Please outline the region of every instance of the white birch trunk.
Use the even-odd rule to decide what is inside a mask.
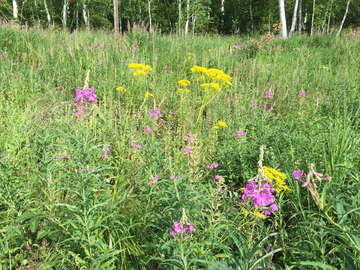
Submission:
[[[307,13],[305,13],[304,21],[303,25],[303,29],[306,30],[307,17]]]
[[[224,14],[225,16],[224,11],[224,4],[225,0],[221,0],[221,33],[222,33],[224,25]]]
[[[12,0],[13,8],[13,17],[16,19],[18,19],[18,6],[16,0]]]
[[[350,1],[351,0],[348,0],[346,7],[346,10],[342,21],[337,34],[337,37],[340,35],[342,28],[348,12]]]
[[[189,4],[190,0],[187,0],[187,17],[185,27],[185,35],[189,34],[188,33],[189,21]]]
[[[179,22],[178,29],[179,27],[178,31],[180,36],[181,34],[181,0],[178,0],[179,14]]]
[[[122,17],[121,13],[122,15],[121,8],[121,3],[120,1],[119,10],[119,26],[120,24],[119,29],[120,33],[122,33]]]
[[[63,0],[63,27],[66,28],[67,24],[67,0]]]
[[[297,18],[297,14],[299,2],[299,0],[296,0],[295,3],[294,11],[292,21],[292,23],[289,35],[291,37],[295,29],[296,22]]]
[[[44,4],[47,17],[48,22],[49,26],[51,23],[51,19],[50,14],[48,9],[46,0],[44,0]]]
[[[75,17],[76,23],[76,32],[78,29],[78,3],[76,3],[76,9],[75,13],[76,11],[75,15],[76,19]]]
[[[286,39],[287,37],[287,27],[286,23],[285,8],[284,0],[279,0],[279,4],[280,18],[280,23],[282,24],[281,31],[282,38]]]
[[[302,26],[302,0],[300,0],[299,5],[299,10],[298,14],[299,12],[298,26],[298,30],[301,34]]]
[[[152,26],[151,11],[151,0],[148,0],[149,17],[150,27],[150,32],[152,30]]]
[[[197,18],[196,15],[194,15],[192,21],[192,31],[193,29],[192,33],[193,31],[193,37],[195,32],[195,28],[196,18]]]
[[[115,39],[117,42],[118,38],[119,32],[118,26],[119,28],[118,15],[118,0],[113,0],[113,4],[114,20],[114,29]]]
[[[314,29],[313,28],[314,19],[315,11],[315,0],[313,0],[313,11],[312,15],[311,28],[311,34],[310,34],[312,37]]]
[[[83,3],[83,14],[84,22],[86,26],[86,27],[89,31],[88,23],[88,20],[86,12],[87,12],[86,1],[87,0],[84,0]]]

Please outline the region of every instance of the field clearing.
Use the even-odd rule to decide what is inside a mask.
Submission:
[[[296,34],[285,41],[276,36],[251,39],[213,35],[187,37],[148,32],[140,26],[116,38],[108,31],[81,31],[71,33],[56,29],[26,28],[4,23],[0,29],[0,195],[0,269],[55,269],[257,269],[358,269],[360,265],[360,125],[360,82],[359,29],[346,29],[341,37],[316,33],[314,37]]]

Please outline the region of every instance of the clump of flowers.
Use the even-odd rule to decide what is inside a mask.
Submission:
[[[10,155],[8,152],[7,154],[3,153],[2,156],[2,161],[3,163],[8,162],[6,161],[12,162],[12,158],[11,160]]]
[[[299,95],[297,96],[306,97],[306,95],[305,91],[302,91],[302,92],[298,94]]]
[[[279,195],[285,192],[292,192],[292,191],[285,183],[285,181],[287,178],[285,174],[277,171],[275,169],[264,166],[263,165],[264,173],[270,183],[272,183],[277,193],[277,195]]]
[[[207,169],[213,169],[217,167],[218,167],[218,163],[215,162],[209,165],[207,165]]]
[[[134,147],[137,147],[139,150],[141,146],[140,144],[136,144],[136,146],[134,141],[132,141],[129,143],[131,146],[130,150],[134,150]]]
[[[148,185],[151,186],[152,184],[156,184],[157,183],[158,175],[155,175],[153,176],[154,180],[153,181],[149,181]]]
[[[145,96],[146,98],[153,97],[153,94],[152,94],[148,92],[144,94],[146,95]]]
[[[161,118],[162,117],[160,109],[156,109],[154,113],[154,110],[150,109],[149,111],[150,115],[149,119],[153,117],[159,116],[157,117]]]
[[[192,234],[195,230],[192,223],[188,223],[187,218],[184,207],[182,210],[183,214],[181,219],[180,222],[175,221],[173,227],[174,231],[170,231],[170,235],[172,236],[181,235],[181,239],[184,240],[190,237],[189,235],[184,238],[183,233],[183,232],[187,232],[190,234]],[[184,225],[186,225],[189,227],[184,228]]]
[[[271,98],[273,98],[273,94],[271,92],[267,92],[266,95],[266,97]]]
[[[151,127],[147,127],[145,130],[145,133],[150,134],[150,133],[152,130],[152,128]]]
[[[144,76],[148,74],[152,69],[151,67],[143,64],[142,64],[133,63],[128,65],[131,70],[132,70],[134,78],[135,77],[139,77],[139,79]]]
[[[116,90],[121,92],[123,95],[127,90],[123,87],[117,87]]]
[[[225,122],[221,121],[218,121],[217,125],[213,127],[215,128],[213,129],[219,130],[217,129],[226,128],[228,127]]]
[[[221,193],[224,191],[226,185],[225,184],[225,180],[222,176],[218,175],[216,175],[215,178],[215,183],[218,187],[218,190],[214,192],[216,193],[214,194]]]
[[[249,198],[254,208],[253,215],[262,219],[265,219],[267,215],[277,211],[278,207],[275,201],[275,189],[278,195],[284,190],[292,191],[285,185],[284,181],[286,178],[285,174],[279,172],[273,169],[267,167],[263,167],[262,163],[264,151],[261,145],[260,150],[259,170],[257,176],[249,180],[245,187],[243,190],[242,200],[246,200]],[[275,186],[274,190],[273,184]]]
[[[77,109],[77,113],[79,116],[84,115],[86,115],[86,104],[89,103],[97,103],[98,99],[97,101],[95,94],[94,96],[94,87],[91,87],[91,89],[87,89],[81,90],[84,88],[80,87],[78,88],[77,89],[76,95],[75,97]]]
[[[238,135],[235,135],[235,139],[242,137],[244,137],[245,136],[244,131],[237,131],[236,134]]]
[[[109,151],[109,148],[105,146],[103,149],[104,152],[103,157],[104,159],[108,158],[107,152]]]
[[[331,177],[323,177],[323,174],[315,172],[313,163],[309,163],[308,166],[309,171],[308,174],[304,174],[304,172],[299,169],[298,169],[292,173],[296,181],[301,181],[302,183],[302,187],[307,187],[311,194],[313,198],[313,199],[317,205],[320,205],[320,197],[318,192],[316,189],[316,184],[313,180],[311,184],[311,180],[314,175],[315,179],[314,180],[322,181],[323,180],[331,180]],[[304,178],[306,181],[301,180]]]

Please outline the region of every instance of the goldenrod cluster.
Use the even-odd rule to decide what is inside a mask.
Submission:
[[[133,63],[131,64],[129,64],[129,69],[130,67],[133,71],[133,76],[138,76],[140,77],[145,75],[151,71],[152,71],[152,68],[149,66],[141,64]]]
[[[220,85],[216,83],[203,83],[201,86],[201,87],[206,88],[211,87],[212,90],[218,91],[222,90],[220,89]]]
[[[265,219],[266,217],[266,216],[258,211],[255,210],[254,213],[254,215],[262,219]]]
[[[150,93],[148,91],[145,95],[146,98],[152,97],[154,96]]]
[[[292,191],[285,183],[285,181],[287,178],[285,174],[277,171],[275,169],[264,166],[263,166],[265,177],[266,175],[267,179],[271,179],[271,184],[272,182],[273,186],[277,193],[277,195],[279,195],[284,192],[292,192]],[[272,181],[275,180],[275,183]]]
[[[199,73],[201,78],[205,81],[209,82],[211,79],[212,83],[218,83],[219,86],[220,81],[224,84],[232,85],[230,81],[232,78],[224,73],[223,71],[218,69],[212,68],[208,69],[204,67],[195,66],[190,69],[193,73]],[[208,80],[206,79],[205,74],[208,78]]]
[[[177,82],[183,87],[186,87],[189,83],[190,85],[190,81],[186,80],[181,80]]]
[[[218,121],[217,125],[213,127],[215,128],[213,129],[227,128],[228,127],[225,122],[221,121]]]
[[[121,91],[121,93],[125,93],[127,90],[123,87],[117,87],[116,89],[117,91]]]

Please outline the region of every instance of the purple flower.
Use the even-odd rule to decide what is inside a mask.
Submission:
[[[148,135],[152,130],[152,128],[151,127],[147,127],[145,131]]]
[[[136,146],[139,150],[141,146],[142,145],[138,144]]]
[[[297,169],[297,170],[293,172],[293,175],[296,181],[300,180],[303,175],[303,171],[300,171],[300,169]]]
[[[79,172],[82,172],[83,170],[84,169],[79,169]]]
[[[61,157],[58,155],[55,157],[58,159]]]
[[[266,247],[266,252],[268,253],[270,251],[270,247]]]
[[[71,156],[68,154],[65,156],[68,158]]]
[[[239,131],[235,132],[238,134],[234,137],[236,138],[239,138],[244,136],[244,131]]]
[[[303,91],[299,94],[297,95],[304,97],[306,96],[306,95],[305,91]]]
[[[270,208],[272,212],[278,211],[278,208],[276,204],[272,204],[271,206],[270,204]]]
[[[195,230],[192,225],[192,223],[185,229],[191,234],[192,234]]]
[[[273,98],[273,94],[271,92],[267,92],[266,95],[266,97],[271,98]]]

